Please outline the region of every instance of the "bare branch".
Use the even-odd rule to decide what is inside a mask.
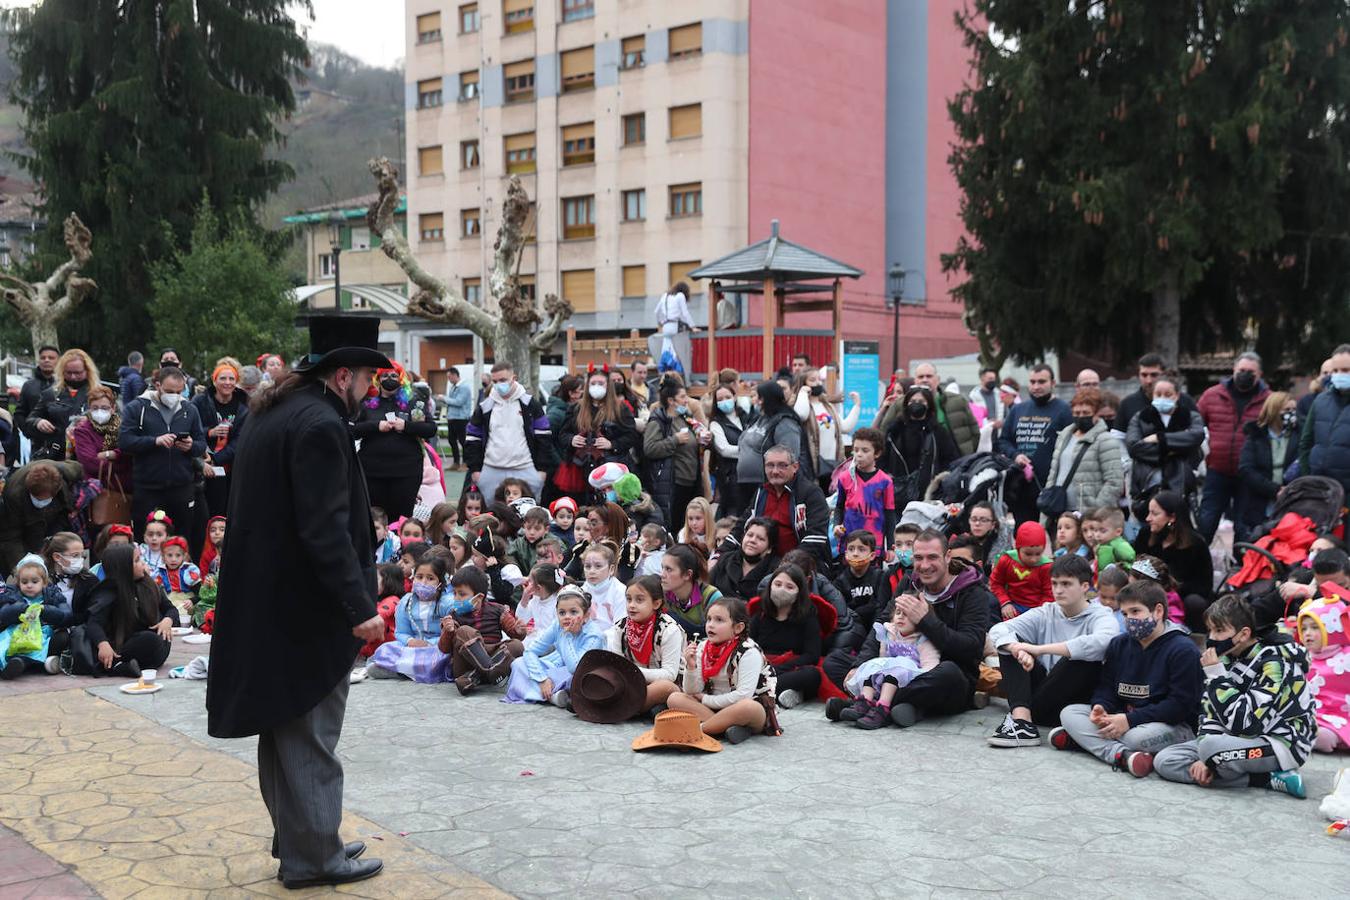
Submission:
[[[70,258],[59,266],[45,282],[44,286],[49,294],[54,293],[92,257],[91,245],[92,237],[90,232],[75,213],[71,213],[64,221],[63,228],[65,245],[70,253]]]
[[[528,197],[518,176],[513,175],[509,180],[506,197],[502,207],[502,221],[494,246],[494,258],[489,277],[489,289],[491,296],[499,302],[516,290],[514,270],[518,269],[518,262],[522,254],[525,240],[524,226],[528,217],[529,205]]]
[[[554,294],[550,293],[545,298],[544,309],[549,318],[547,325],[533,336],[531,346],[540,353],[552,350],[553,343],[562,331],[567,321],[573,314],[574,310],[570,303]]]

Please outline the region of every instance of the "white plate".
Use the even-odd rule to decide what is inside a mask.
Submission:
[[[206,644],[211,642],[212,636],[209,634],[191,634],[182,638],[182,642],[189,644]]]
[[[131,683],[120,686],[119,690],[124,693],[135,695],[143,695],[156,693],[162,689],[163,685],[156,683],[149,685],[144,690],[137,690],[137,683]]]
[[[190,634],[195,630],[189,626],[187,627],[173,627],[172,632],[174,636],[181,636]]]

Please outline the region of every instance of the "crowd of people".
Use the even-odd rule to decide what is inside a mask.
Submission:
[[[1350,677],[1350,572],[1341,510],[1309,534],[1281,540],[1262,588],[1237,590],[1212,542],[1225,518],[1239,541],[1269,536],[1287,485],[1310,475],[1350,489],[1350,346],[1337,347],[1303,398],[1269,388],[1256,354],[1239,354],[1229,375],[1194,399],[1156,355],[1138,360],[1138,390],[1118,398],[1085,370],[1065,401],[1049,366],[1032,367],[1026,388],[987,369],[967,394],[927,363],[892,379],[875,419],[863,423],[859,396],[831,396],[829,374],[804,357],[752,387],[726,369],[697,397],[682,377],[644,362],[565,375],[546,398],[526,387],[509,364],[497,362],[476,391],[452,368],[443,398],[398,365],[380,371],[349,425],[369,498],[383,635],[365,642],[363,676],[453,684],[465,696],[499,685],[506,702],[555,704],[593,721],[654,715],[657,738],[694,722],[693,733],[733,742],[781,731],[775,711],[821,700],[827,717],[866,730],[903,726],[1004,698],[1010,711],[988,742],[997,747],[1052,746],[1086,752],[1123,771],[1210,786],[1260,785],[1302,797],[1298,768],[1314,749],[1331,752],[1350,744],[1344,681]],[[280,357],[219,361],[199,388],[167,348],[147,378],[135,353],[110,389],[84,351],[43,348],[11,420],[31,445],[31,460],[10,470],[0,520],[0,563],[13,576],[0,601],[5,678],[32,670],[137,672],[164,662],[175,626],[209,628],[229,526],[234,455],[249,432],[249,411],[287,371]],[[932,503],[944,478],[979,463],[997,474],[999,492]],[[437,427],[445,417],[451,468],[468,472],[460,496],[446,498]],[[8,460],[21,453],[0,420]]]

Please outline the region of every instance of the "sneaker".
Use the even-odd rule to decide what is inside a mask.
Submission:
[[[738,744],[746,740],[753,735],[749,727],[738,725],[734,725],[727,728],[721,737],[726,742],[732,744]]]
[[[1295,770],[1279,770],[1271,773],[1267,787],[1271,790],[1289,795],[1298,799],[1306,799],[1306,792],[1302,778],[1299,772]]]
[[[61,673],[61,660],[60,656],[49,656],[45,661],[44,668],[47,673],[53,675]]]
[[[1118,752],[1112,767],[1114,771],[1125,771],[1137,778],[1143,778],[1153,771],[1153,755],[1147,752],[1122,750]]]
[[[973,693],[972,704],[975,709],[983,709],[987,707],[989,703],[989,694],[984,691],[977,691]]]
[[[1034,724],[1027,720],[1015,719],[1009,713],[994,733],[987,738],[987,742],[994,747],[1012,748],[1038,746],[1041,742],[1041,738],[1038,730]]]
[[[839,721],[842,711],[852,704],[844,698],[834,697],[827,700],[825,706],[825,715],[828,720],[835,722]]]
[[[871,705],[866,714],[854,723],[855,727],[866,730],[876,730],[891,724],[889,708],[879,704]]]
[[[1050,745],[1055,749],[1061,751],[1073,751],[1081,749],[1064,727],[1057,726],[1049,732],[1048,739]]]
[[[840,721],[851,722],[855,722],[863,718],[874,705],[865,699],[859,698],[842,709],[838,717]]]
[[[907,703],[899,703],[892,707],[890,713],[891,720],[898,726],[902,728],[910,727],[923,717],[921,712],[914,705]]]
[[[785,709],[790,709],[802,703],[804,698],[800,692],[794,689],[787,689],[777,696],[777,702],[779,706]]]
[[[549,702],[553,705],[563,709],[570,709],[570,693],[566,690],[557,690],[551,696]]]

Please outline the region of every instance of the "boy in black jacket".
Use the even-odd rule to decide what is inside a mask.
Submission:
[[[867,529],[857,529],[846,535],[842,571],[833,581],[844,598],[849,612],[846,621],[840,621],[830,639],[830,649],[840,648],[857,649],[871,630],[879,612],[888,608],[892,597],[890,580],[876,557],[876,537]]]
[[[1113,639],[1106,649],[1101,680],[1090,704],[1070,704],[1060,714],[1061,727],[1051,730],[1050,743],[1059,750],[1081,749],[1141,779],[1153,770],[1153,754],[1169,746],[1193,740],[1200,707],[1203,679],[1199,650],[1189,638],[1189,630],[1168,620],[1168,599],[1162,587],[1152,582],[1141,581],[1127,585],[1118,595],[1119,610],[1125,617],[1126,632]]]

